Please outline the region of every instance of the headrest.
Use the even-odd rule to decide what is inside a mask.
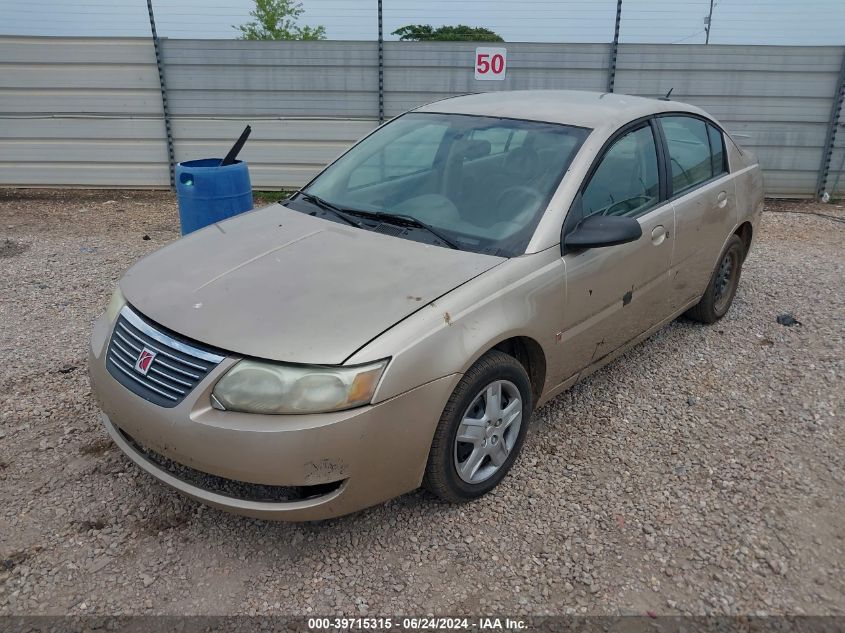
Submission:
[[[457,142],[456,152],[466,160],[474,160],[491,154],[491,145],[488,140],[462,140]]]

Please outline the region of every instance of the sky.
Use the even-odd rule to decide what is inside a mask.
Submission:
[[[390,32],[405,24],[464,24],[491,28],[508,41],[561,42],[606,42],[612,40],[617,0],[383,0],[385,39],[395,39]],[[710,43],[724,44],[845,45],[845,0],[715,0]],[[97,36],[150,36],[146,0],[0,0],[0,34],[17,35]],[[623,0],[620,42],[667,43],[704,43],[704,19],[709,10],[710,0]],[[153,0],[159,37],[176,38],[232,38],[238,35],[233,26],[248,21],[253,0]],[[301,24],[324,25],[329,39],[352,40],[376,39],[377,33],[377,0],[303,0]]]

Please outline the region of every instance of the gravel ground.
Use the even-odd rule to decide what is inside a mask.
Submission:
[[[420,491],[349,517],[314,524],[278,524],[235,517],[197,504],[154,482],[113,447],[99,423],[86,375],[85,350],[91,322],[103,310],[114,283],[131,262],[178,237],[174,197],[162,192],[0,190],[0,613],[5,614],[443,614],[845,613],[845,434],[844,430],[845,226],[805,212],[845,215],[842,206],[773,202],[765,215],[730,314],[710,328],[681,320],[538,411],[520,461],[502,486],[482,500],[459,507],[445,505]],[[775,317],[789,311],[801,322],[791,328],[778,324]]]

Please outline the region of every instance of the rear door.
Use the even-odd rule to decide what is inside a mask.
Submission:
[[[703,294],[723,246],[736,221],[736,195],[734,183],[728,172],[723,134],[714,124],[696,116],[676,114],[658,116],[661,132],[664,138],[668,165],[670,195],[675,211],[676,226],[675,245],[670,274],[670,292],[673,308],[677,311],[698,299]]]
[[[647,119],[625,129],[610,141],[581,190],[581,201],[585,217],[595,214],[624,215],[636,218],[641,225],[643,236],[635,242],[565,254],[567,285],[561,379],[564,380],[613,351],[667,317],[671,310],[668,301],[668,278],[674,234],[674,209],[668,201],[661,175],[664,169],[661,157],[662,146],[656,142],[656,125]]]

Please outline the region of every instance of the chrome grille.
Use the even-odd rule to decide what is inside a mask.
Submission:
[[[130,391],[151,402],[163,407],[174,407],[218,364],[226,357],[217,350],[166,332],[161,328],[147,321],[128,306],[124,306],[115,325],[107,352],[107,367],[110,374]],[[153,357],[146,367],[146,372],[138,367],[143,352]]]

